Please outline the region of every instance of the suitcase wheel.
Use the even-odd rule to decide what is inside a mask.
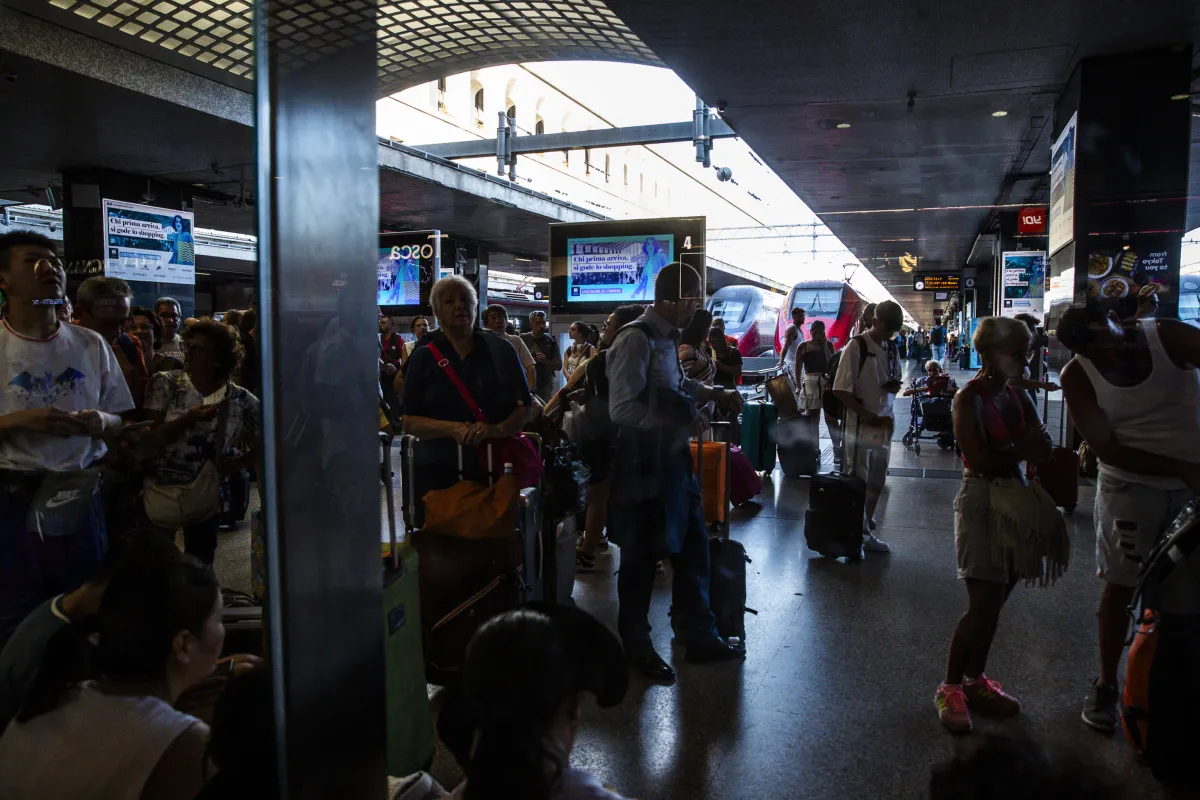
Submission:
[[[914,438],[912,432],[908,432],[903,435],[902,439],[902,443],[906,449],[911,447],[913,444],[913,440]]]
[[[913,446],[914,453],[919,456],[921,452],[921,446],[919,442],[915,442]]]

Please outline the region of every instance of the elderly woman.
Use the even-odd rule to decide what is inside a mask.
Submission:
[[[407,365],[403,399],[405,432],[424,440],[452,440],[462,445],[474,446],[511,437],[520,432],[530,417],[531,395],[516,351],[508,341],[476,328],[478,302],[475,288],[461,276],[447,276],[434,284],[429,299],[440,328],[427,337],[427,344],[413,351]],[[453,475],[442,475],[443,481],[453,482]],[[442,462],[444,468],[455,461]]]
[[[182,335],[186,361],[186,369],[157,373],[151,380],[147,390],[145,407],[148,416],[158,424],[152,434],[164,451],[151,468],[148,484],[168,487],[190,484],[197,479],[206,463],[212,462],[222,477],[251,465],[256,436],[261,428],[259,399],[232,380],[242,354],[236,331],[225,324],[205,318],[185,328]],[[207,518],[183,526],[186,552],[207,564],[212,564],[216,550],[220,508],[218,503]],[[154,518],[147,506],[149,527],[173,536],[174,530]]]
[[[1016,716],[1022,705],[983,673],[1002,607],[1018,580],[1046,582],[1060,576],[1068,561],[1069,544],[1061,515],[1040,485],[1027,483],[1020,463],[1046,461],[1051,455],[1051,442],[1029,396],[1009,385],[1010,380],[1023,374],[1030,345],[1030,333],[1024,324],[1011,318],[989,317],[981,320],[972,342],[982,361],[982,371],[956,394],[953,406],[954,431],[964,459],[963,482],[955,501],[955,543],[959,578],[965,581],[969,607],[956,626],[950,645],[946,677],[935,693],[935,703],[943,726],[956,733],[972,730],[971,711],[999,716]]]
[[[184,365],[181,361],[161,351],[164,332],[162,321],[154,311],[135,305],[131,310],[126,332],[139,341],[146,359],[146,365],[150,376],[163,372],[183,369]]]
[[[925,363],[925,375],[915,380],[913,384],[902,392],[899,396],[910,396],[914,394],[926,394],[931,396],[940,395],[954,395],[958,390],[956,382],[944,372],[940,362],[931,359]]]

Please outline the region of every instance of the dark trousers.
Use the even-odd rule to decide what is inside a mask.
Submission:
[[[218,539],[217,535],[220,521],[220,514],[213,516],[206,520],[183,527],[185,548],[185,552],[205,564],[210,565],[214,562]],[[145,524],[148,529],[169,537],[174,541],[175,531],[154,525],[145,519]]]
[[[71,536],[45,536],[29,530],[27,517],[38,479],[25,480],[2,478],[0,482],[0,648],[26,616],[38,606],[55,595],[73,591],[92,576],[103,557],[107,544],[103,505],[99,494],[92,500],[92,512],[88,524]]]
[[[703,513],[699,486],[693,475],[688,484],[686,510],[687,518],[686,529],[679,552],[670,556],[673,568],[672,611],[677,630],[689,645],[717,637],[714,617],[709,606],[710,573],[708,535]],[[656,572],[656,560],[637,554],[631,546],[622,550],[617,590],[619,602],[618,629],[627,652],[632,653],[651,645],[648,617]]]

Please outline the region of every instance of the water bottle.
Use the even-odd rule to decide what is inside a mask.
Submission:
[[[506,476],[514,476],[514,466],[512,462],[505,462],[504,465],[503,474]]]

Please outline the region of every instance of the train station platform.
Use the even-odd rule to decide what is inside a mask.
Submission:
[[[748,567],[748,602],[758,615],[747,615],[747,661],[694,667],[684,661],[682,648],[674,647],[667,614],[670,598],[670,568],[658,579],[651,616],[656,648],[678,671],[678,684],[663,688],[634,675],[625,701],[611,710],[588,707],[571,762],[632,798],[918,798],[927,796],[930,767],[951,757],[961,740],[941,729],[932,694],[943,677],[950,633],[966,605],[965,589],[955,575],[952,508],[962,469],[956,455],[931,443],[917,456],[898,441],[908,425],[909,402],[896,400],[897,426],[888,481],[877,515],[878,534],[893,550],[853,564],[825,559],[805,547],[804,528],[808,481],[784,478],[777,469],[756,501],[733,511],[731,536],[744,544],[753,561]],[[1101,586],[1096,577],[1092,520],[1094,484],[1081,478],[1079,507],[1067,520],[1073,543],[1069,572],[1056,585],[1043,589],[1018,586],[1003,614],[987,672],[1024,702],[1022,716],[1006,723],[976,718],[976,731],[1024,732],[1045,743],[1077,748],[1127,778],[1140,799],[1164,796],[1119,735],[1109,739],[1085,727],[1079,719],[1083,699],[1096,670],[1095,609]],[[573,599],[615,629],[618,548],[599,555],[596,572],[577,577]],[[235,590],[248,580],[248,533],[223,534],[217,569]],[[433,770],[436,777],[451,786],[460,778],[452,761],[439,751]],[[1060,402],[1052,395],[1049,426],[1056,437]],[[972,373],[950,371],[961,386]],[[826,440],[826,468],[832,468]]]

